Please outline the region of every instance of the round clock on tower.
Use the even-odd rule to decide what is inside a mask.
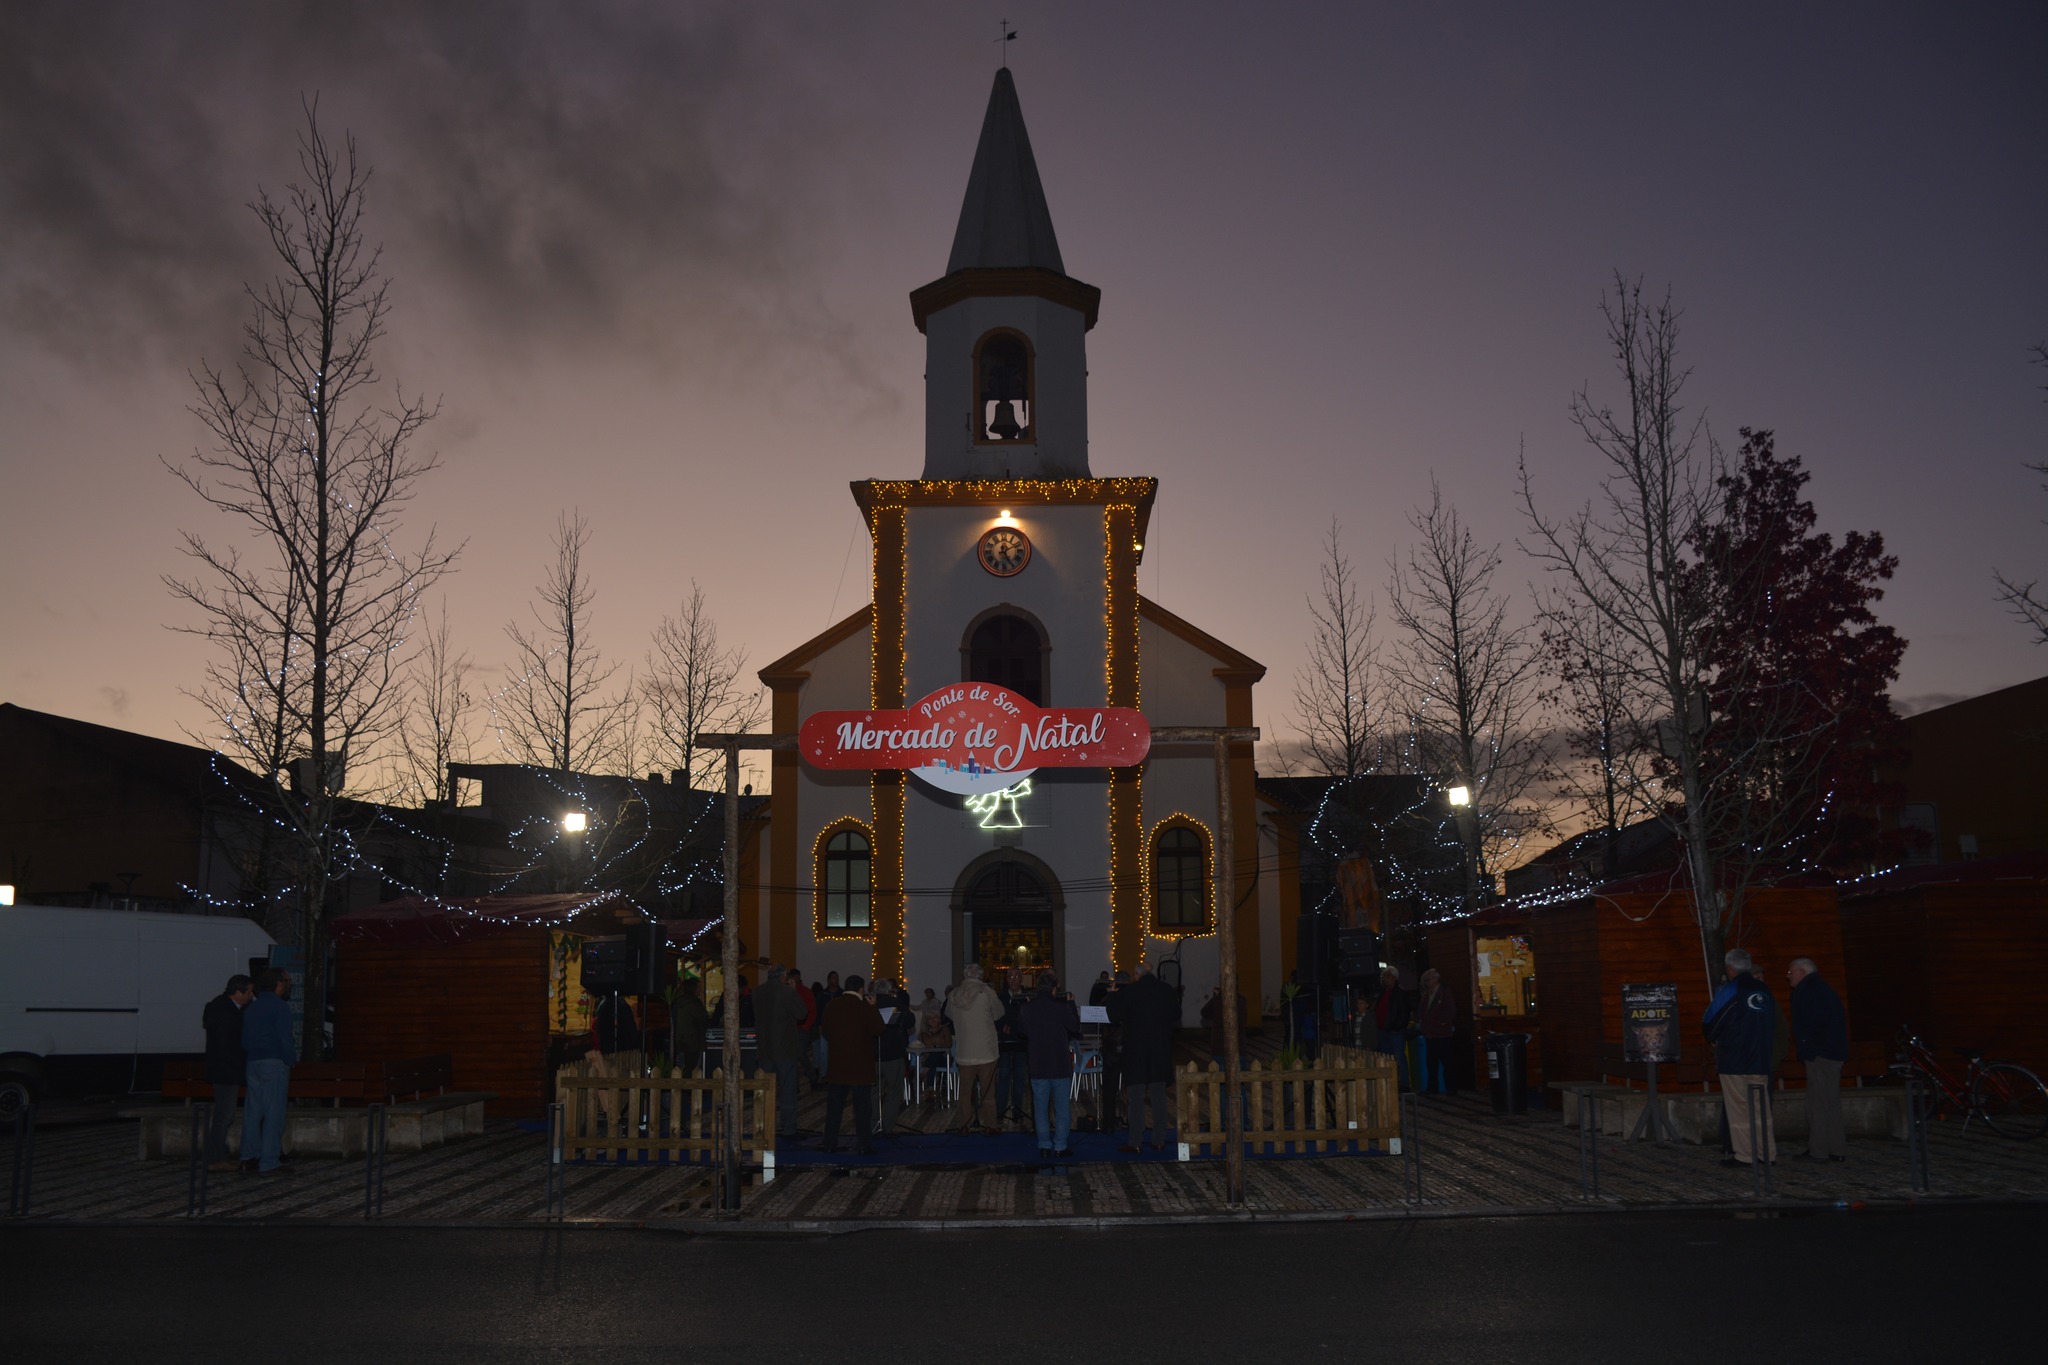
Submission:
[[[1000,578],[1012,577],[1022,571],[1030,561],[1032,550],[1028,537],[1019,529],[1007,526],[998,526],[987,531],[978,542],[978,559],[983,568],[989,573]]]

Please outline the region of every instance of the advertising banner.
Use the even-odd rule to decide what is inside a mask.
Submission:
[[[974,795],[1003,791],[1042,767],[1124,767],[1140,763],[1149,751],[1150,729],[1141,713],[1126,707],[1041,708],[995,684],[959,683],[940,688],[906,710],[828,711],[814,713],[801,724],[798,748],[804,762],[818,768],[848,770],[903,769],[945,792]]]
[[[1677,1010],[1677,987],[1675,983],[1623,984],[1622,991],[1625,1061],[1673,1063],[1681,1061]]]

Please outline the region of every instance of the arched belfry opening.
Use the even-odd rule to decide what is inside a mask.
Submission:
[[[1035,440],[1033,354],[1028,341],[1020,332],[999,329],[984,336],[977,345],[975,361],[976,391],[976,441],[980,443],[1028,443]]]
[[[962,647],[963,681],[986,683],[1002,688],[1039,706],[1048,706],[1049,644],[1042,626],[1033,617],[1017,608],[1002,604],[984,613],[969,625]]]

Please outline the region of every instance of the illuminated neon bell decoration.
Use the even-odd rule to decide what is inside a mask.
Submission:
[[[1032,791],[1030,779],[1025,778],[1011,787],[1002,790],[966,797],[965,806],[969,812],[980,816],[979,826],[984,829],[1020,829],[1025,828],[1018,805],[1019,800]]]

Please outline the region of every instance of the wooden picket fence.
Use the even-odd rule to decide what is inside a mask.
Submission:
[[[556,1076],[557,1096],[564,1106],[564,1156],[570,1160],[602,1159],[659,1163],[716,1161],[720,1119],[725,1101],[724,1072],[716,1069],[707,1078],[653,1073],[640,1052],[620,1052],[606,1059],[602,1072],[586,1059],[559,1068]],[[771,1073],[740,1079],[739,1151],[742,1161],[772,1161],[775,1133],[775,1082]]]
[[[1358,1049],[1326,1047],[1315,1067],[1299,1061],[1290,1068],[1265,1069],[1256,1060],[1243,1067],[1241,1088],[1247,1154],[1364,1151],[1385,1143],[1385,1150],[1398,1152],[1401,1129],[1394,1058]],[[1221,1065],[1212,1061],[1204,1069],[1191,1062],[1176,1074],[1176,1100],[1182,1158],[1221,1154],[1225,1151],[1226,1087]]]

